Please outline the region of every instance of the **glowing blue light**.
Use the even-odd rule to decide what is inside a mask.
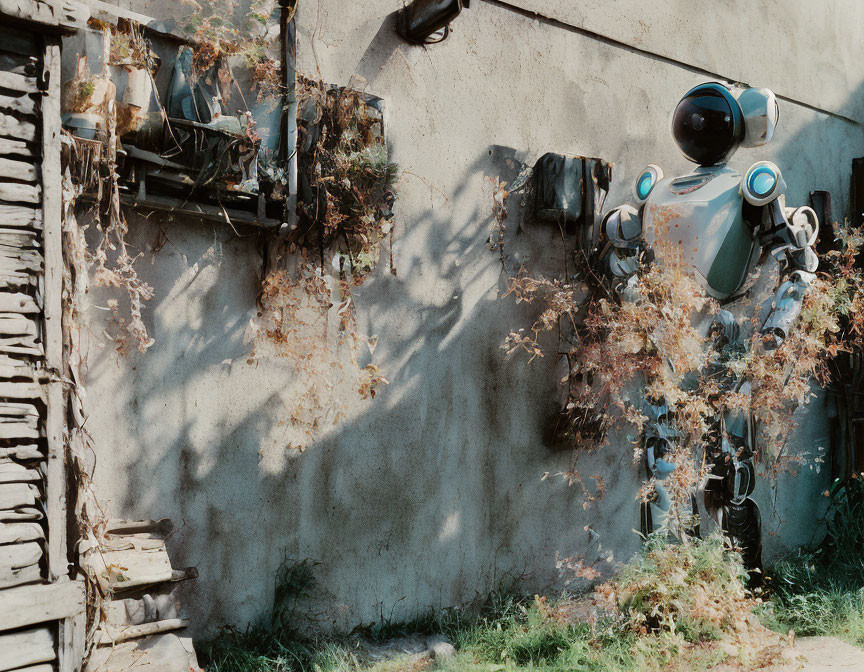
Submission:
[[[654,175],[650,172],[644,172],[637,182],[637,194],[640,199],[645,199],[650,193],[654,185]]]
[[[761,166],[751,172],[748,178],[748,188],[752,194],[758,197],[764,196],[770,193],[777,183],[777,177],[773,170],[766,166]]]

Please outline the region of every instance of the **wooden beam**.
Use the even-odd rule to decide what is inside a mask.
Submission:
[[[21,586],[0,592],[0,631],[72,617],[85,610],[86,594],[84,582],[62,579],[54,583]]]
[[[11,178],[21,181],[36,182],[37,178],[37,173],[34,165],[27,162],[8,159],[0,158],[0,177]]]
[[[44,538],[44,530],[38,523],[32,522],[0,522],[0,544],[8,544],[39,540]]]
[[[0,200],[15,202],[32,203],[37,205],[40,201],[40,187],[37,185],[23,184],[11,182],[0,182]],[[2,131],[2,120],[0,120],[0,131]]]
[[[37,93],[39,90],[36,78],[10,72],[0,71],[0,85],[4,88],[24,93]],[[2,4],[3,0],[0,0],[0,9],[2,9]]]
[[[31,115],[35,114],[37,109],[35,100],[29,95],[12,96],[4,95],[0,95],[0,109],[11,111],[21,114],[27,115]]]
[[[0,137],[0,155],[11,155],[29,157],[33,156],[33,153],[25,141]]]
[[[40,543],[33,541],[15,544],[0,545],[0,576],[5,575],[15,569],[20,569],[34,565],[38,563],[42,557],[42,548]],[[1,596],[0,598],[0,605],[3,604]]]
[[[58,666],[60,672],[81,672],[87,643],[86,610],[72,617],[60,621],[59,626]]]
[[[43,580],[41,568],[36,564],[24,568],[14,569],[8,574],[4,574],[0,571],[0,590],[28,584],[39,583]]]
[[[16,140],[28,142],[33,142],[36,138],[36,126],[32,122],[20,120],[10,115],[0,113],[0,136],[9,137]],[[2,74],[0,72],[0,86],[5,86]]]
[[[96,642],[97,646],[102,645],[110,645],[142,637],[176,630],[185,628],[190,624],[187,620],[176,618],[136,625],[128,626],[116,630],[109,628],[107,630],[103,624],[98,633]]]
[[[35,314],[41,312],[40,308],[33,297],[27,294],[16,292],[0,292],[0,312],[5,312],[27,314]],[[47,300],[47,291],[46,293],[46,302]]]
[[[54,642],[53,628],[41,627],[10,633],[0,633],[0,672],[5,672],[9,670],[16,670],[22,667],[34,664],[53,661],[56,657]]]
[[[37,444],[30,444],[28,445],[17,445],[9,447],[0,447],[0,459],[7,458],[14,458],[20,460],[40,460],[44,457]]]
[[[0,509],[15,509],[22,507],[34,506],[39,497],[39,491],[37,487],[28,483],[12,483],[8,484],[0,484]]]
[[[60,108],[61,57],[59,41],[55,40],[46,46],[44,58],[45,80],[49,84],[42,101],[42,120],[43,247],[45,260],[44,283],[44,315],[45,321],[44,340],[46,367],[49,371],[63,372],[62,306],[61,301],[64,264],[62,254],[62,210],[60,137],[61,133]],[[56,380],[47,385],[47,411],[45,425],[48,448],[46,475],[46,497],[48,529],[48,558],[49,576],[52,580],[67,574],[66,535],[67,522],[66,499],[66,476],[63,437],[64,399],[62,381]]]
[[[42,477],[38,470],[26,467],[14,461],[0,459],[0,483],[27,482],[39,482]],[[3,524],[0,524],[0,544],[9,542],[3,542]]]

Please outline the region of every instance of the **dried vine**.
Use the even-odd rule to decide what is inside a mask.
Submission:
[[[288,425],[292,433],[287,446],[301,450],[321,432],[346,418],[352,399],[373,398],[379,385],[388,383],[375,364],[360,365],[362,350],[373,354],[377,338],[358,333],[353,288],[359,286],[378,263],[383,240],[392,233],[396,166],[388,160],[384,138],[383,117],[375,99],[356,90],[332,87],[303,77],[298,79],[298,143],[299,175],[297,220],[293,228],[271,242],[259,299],[260,313],[249,329],[256,345],[251,362],[267,352],[291,361],[299,378]],[[391,252],[390,271],[396,274]]]
[[[612,293],[596,272],[602,251],[589,258],[581,255],[575,259],[576,273],[562,278],[530,277],[523,272],[508,279],[508,292],[519,302],[536,303],[541,313],[529,328],[511,331],[502,347],[510,354],[521,351],[532,358],[545,356],[539,339],[543,333],[558,332],[569,366],[562,383],[567,386],[567,402],[562,410],[559,437],[574,448],[592,450],[608,443],[611,428],[627,423],[638,436],[647,420],[641,399],[660,400],[669,406],[678,438],[666,459],[679,467],[664,485],[684,510],[694,487],[700,483],[707,470],[696,449],[719,441],[724,430],[716,419],[731,410],[753,415],[758,422],[760,456],[765,475],[773,476],[802,462],[804,457],[787,453],[788,440],[795,428],[793,413],[812,399],[811,382],[825,386],[831,378],[831,360],[842,352],[860,348],[864,334],[864,275],[856,263],[864,238],[862,231],[842,225],[835,230],[840,249],[824,256],[817,279],[807,292],[799,321],[780,349],[766,350],[758,333],[760,303],[745,305],[740,323],[752,333],[744,336],[744,347],[732,348],[713,330],[698,328],[718,319],[719,303],[706,297],[698,282],[667,252],[662,265],[644,265],[622,294]],[[499,230],[506,216],[507,186],[496,182],[493,211]],[[752,386],[751,394],[743,394],[723,382],[747,380]],[[634,462],[641,459],[642,441],[633,438]],[[583,482],[575,468],[564,474],[571,482]],[[641,493],[645,500],[651,497],[653,484],[648,482]]]

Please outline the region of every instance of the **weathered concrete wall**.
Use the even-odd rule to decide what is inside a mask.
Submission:
[[[659,163],[669,175],[689,170],[667,130],[670,114],[682,93],[705,77],[686,68],[481,1],[461,16],[449,41],[428,49],[406,46],[393,33],[391,13],[402,4],[395,0],[300,2],[298,50],[301,70],[342,85],[355,73],[366,78],[369,91],[385,98],[391,156],[401,167],[395,247],[397,278],[383,266],[356,294],[360,330],[380,337],[374,357],[392,383],[373,401],[354,405],[350,418],[300,454],[286,453],[283,421],[297,381],[282,362],[247,364],[246,325],[253,316],[261,261],[256,240],[236,237],[229,228],[194,222],[133,218],[129,228],[142,251],[141,274],[157,290],[144,315],[156,343],[146,354],[122,358],[97,345],[106,313],[92,309],[88,427],[99,446],[95,483],[109,510],[123,516],[170,516],[177,524],[172,553],[202,573],[185,600],[203,633],[226,623],[243,625],[269,609],[275,570],[283,556],[317,561],[321,621],[339,626],[410,617],[425,608],[455,605],[484,594],[506,576],[524,576],[526,588],[539,589],[556,579],[555,554],[597,556],[598,542],[622,561],[637,548],[639,470],[628,446],[577,458],[580,474],[604,474],[608,494],[585,509],[581,488],[542,475],[568,469],[572,455],[550,451],[540,438],[560,377],[551,357],[533,362],[506,360],[499,346],[508,332],[531,319],[527,309],[499,296],[504,288],[499,257],[487,248],[491,198],[485,176],[513,175],[508,158],[532,160],[548,150],[603,157],[616,163],[611,205],[627,199],[634,176],[647,162]],[[837,217],[847,209],[850,159],[864,152],[864,133],[858,125],[791,102],[781,102],[781,124],[772,146],[738,153],[733,166],[771,158],[785,170],[790,203],[805,203],[810,189],[829,189]],[[771,552],[809,540],[827,476],[806,470],[798,480],[780,482],[775,516],[764,484],[766,542]],[[702,3],[677,3],[686,16],[670,37],[676,59],[701,63],[703,48],[733,60],[740,44],[697,23]],[[737,58],[734,76],[764,87],[819,79],[816,67],[796,60],[796,68],[773,70]],[[824,409],[818,401],[802,414],[795,450],[828,446]],[[843,91],[832,90],[839,111],[859,105],[862,73],[841,60]],[[813,42],[830,53],[843,14],[858,4],[836,1]],[[531,261],[560,259],[561,251],[549,235],[527,232]],[[796,3],[781,19],[801,31],[812,25],[807,3]],[[780,40],[767,45],[787,60],[796,55],[797,43]],[[586,16],[600,22],[606,3],[582,4]],[[160,226],[169,240],[157,254],[149,254]],[[755,36],[764,23],[742,24]],[[157,16],[161,1],[146,10]]]

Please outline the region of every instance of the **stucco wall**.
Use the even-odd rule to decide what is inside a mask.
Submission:
[[[478,0],[461,16],[449,41],[428,49],[406,46],[393,34],[391,13],[402,4],[396,0],[300,0],[298,54],[301,71],[344,85],[356,73],[385,101],[391,157],[400,164],[395,249],[398,277],[381,268],[355,295],[361,331],[380,336],[373,359],[392,383],[373,401],[353,405],[350,418],[299,455],[285,452],[283,420],[297,381],[283,362],[247,364],[246,325],[253,316],[261,259],[256,239],[236,237],[228,227],[190,221],[130,218],[131,235],[144,252],[139,272],[157,291],[144,316],[156,344],[145,354],[122,358],[99,344],[105,312],[91,309],[87,425],[97,444],[96,487],[108,510],[123,517],[172,517],[178,527],[170,543],[178,564],[197,565],[201,575],[183,598],[200,633],[211,632],[224,623],[243,625],[269,610],[274,572],[283,556],[317,561],[317,618],[338,627],[409,617],[427,607],[452,606],[482,595],[508,576],[522,576],[527,589],[540,589],[556,579],[555,554],[597,557],[598,543],[623,561],[636,549],[638,470],[628,445],[577,458],[580,473],[605,475],[608,493],[585,509],[583,491],[542,475],[568,469],[572,455],[547,449],[540,436],[560,378],[552,357],[532,362],[505,358],[500,346],[508,331],[528,323],[530,310],[501,295],[504,288],[500,259],[487,246],[491,198],[485,176],[512,176],[512,159],[531,161],[548,150],[604,157],[616,164],[610,205],[626,199],[637,171],[651,161],[672,175],[690,169],[671,141],[667,121],[681,94],[705,77],[664,60]],[[790,204],[806,203],[810,189],[831,190],[836,218],[846,213],[851,158],[864,153],[864,134],[858,124],[784,100],[776,140],[766,148],[738,152],[733,167],[769,158],[784,168]],[[740,58],[741,48],[726,32],[707,30],[698,21],[702,3],[678,3],[687,17],[665,38],[676,59],[701,64],[706,51],[735,63],[735,78],[808,96],[795,82],[820,80],[817,66],[795,59],[796,68],[772,68]],[[780,482],[775,516],[765,484],[761,489],[769,553],[809,540],[827,476],[806,470],[798,480]],[[803,413],[794,449],[828,447],[824,408],[819,399]],[[554,237],[537,231],[524,233],[521,261],[538,268],[562,258]],[[850,110],[859,105],[862,74],[840,58],[842,90],[831,88],[833,110]],[[813,42],[830,53],[844,11],[858,11],[856,2],[832,2]],[[801,32],[812,23],[803,1],[777,19]],[[765,46],[792,60],[798,45],[779,39]],[[581,3],[586,22],[610,11],[605,3]],[[145,10],[161,19],[172,9],[160,1]],[[169,242],[151,255],[160,225]],[[742,23],[755,40],[761,23]]]

